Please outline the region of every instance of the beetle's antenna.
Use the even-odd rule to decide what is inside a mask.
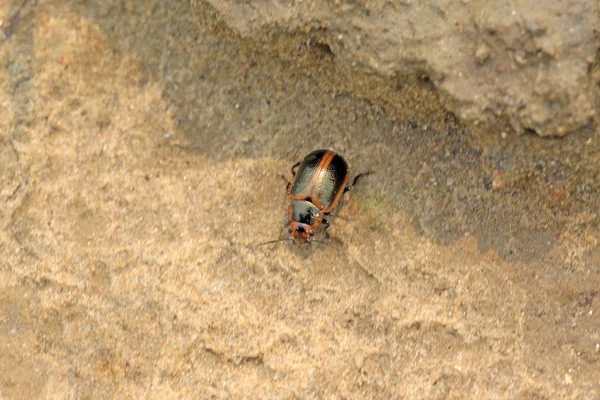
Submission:
[[[293,238],[285,238],[281,239],[273,240],[261,243],[256,246],[257,247],[258,247],[269,244],[285,241],[293,240]]]

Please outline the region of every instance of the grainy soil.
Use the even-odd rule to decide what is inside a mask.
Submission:
[[[187,1],[1,1],[0,90],[0,399],[71,398],[249,398],[516,399],[600,399],[600,184],[600,136],[586,130],[559,140],[471,131],[441,109],[428,114],[427,97],[399,88],[421,111],[408,118],[388,112],[388,106],[327,85],[295,65],[199,30]],[[287,241],[257,248],[260,242],[285,237],[286,196],[283,174],[307,152],[322,147],[337,149],[349,162],[353,173],[374,170],[348,195],[324,242],[302,247]]]

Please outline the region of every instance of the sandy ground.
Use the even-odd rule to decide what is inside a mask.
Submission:
[[[70,398],[234,398],[579,399],[600,399],[600,234],[598,230],[600,141],[596,132],[582,132],[557,142],[525,136],[501,138],[497,131],[479,138],[450,116],[429,120],[426,113],[403,119],[392,119],[385,107],[324,86],[287,64],[200,32],[185,1],[18,1],[0,1],[0,17],[5,38],[0,45],[0,399]],[[348,198],[323,243],[304,247],[287,242],[256,248],[257,243],[283,236],[286,207],[285,183],[280,175],[307,152],[320,147],[335,148],[347,158],[354,173],[374,169]]]

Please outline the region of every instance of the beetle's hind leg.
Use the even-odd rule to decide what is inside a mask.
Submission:
[[[298,161],[300,162],[295,163],[291,168],[292,177],[295,177],[296,173],[295,169],[300,165],[302,161]]]
[[[355,177],[351,185],[345,187],[344,192],[345,193],[353,189],[356,184],[361,177],[366,176],[372,174],[372,172],[370,171],[366,171],[355,176]]]
[[[296,176],[296,172],[295,169],[300,165],[302,161],[299,161],[292,166],[290,170],[293,178]],[[286,192],[289,192],[289,189],[291,185],[291,180],[288,180],[282,173],[282,178],[287,182],[286,187]]]

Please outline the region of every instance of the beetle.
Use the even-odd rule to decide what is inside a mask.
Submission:
[[[288,218],[289,226],[288,231],[297,243],[306,243],[312,240],[320,226],[324,225],[326,230],[330,224],[325,217],[330,215],[338,204],[343,194],[353,188],[361,177],[370,174],[369,171],[359,174],[355,177],[351,185],[347,185],[351,174],[346,160],[339,154],[332,150],[326,149],[314,150],[305,156],[303,160],[293,165],[291,169],[293,180],[287,184],[287,191],[290,202],[288,209]]]

